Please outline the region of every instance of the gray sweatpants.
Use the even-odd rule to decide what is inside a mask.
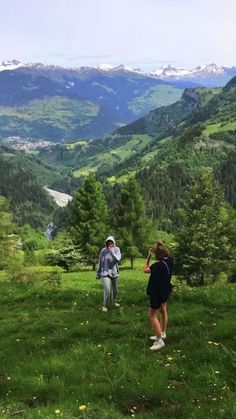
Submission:
[[[112,303],[116,300],[117,296],[118,278],[118,277],[111,278],[109,277],[102,277],[103,287],[104,292],[103,297],[103,304],[106,308],[110,303]]]

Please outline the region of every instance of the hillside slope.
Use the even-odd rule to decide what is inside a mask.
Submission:
[[[151,419],[155,418],[234,419],[236,414],[235,401],[235,364],[236,334],[234,317],[236,300],[235,284],[225,284],[208,287],[188,288],[177,281],[168,307],[169,321],[166,345],[160,352],[154,354],[150,349],[151,326],[147,315],[146,276],[141,270],[145,260],[139,260],[134,271],[121,266],[119,293],[122,307],[109,309],[109,317],[100,310],[102,294],[100,281],[94,280],[94,272],[86,271],[62,274],[62,283],[58,285],[54,279],[55,273],[48,267],[31,268],[28,282],[12,281],[10,286],[2,274],[0,278],[0,302],[4,318],[0,331],[2,347],[0,357],[2,368],[0,384],[4,391],[1,397],[1,415],[3,419],[15,416],[20,410],[29,419],[36,419],[62,417],[67,419],[82,418],[125,419],[132,417]]]
[[[145,117],[117,130],[110,136],[84,144],[83,143],[67,144],[53,149],[45,149],[41,155],[43,159],[57,165],[63,163],[71,168],[76,176],[84,175],[91,171],[96,171],[101,178],[107,178],[112,183],[126,179],[128,175],[135,175],[142,187],[149,214],[162,220],[167,225],[171,225],[172,219],[186,188],[201,171],[205,168],[211,167],[224,186],[227,200],[236,208],[236,77],[222,89],[206,89],[202,88],[185,90],[180,101],[167,107],[162,107],[151,112]]]
[[[108,73],[100,71],[82,71],[68,70],[51,66],[28,66],[0,72],[0,138],[11,136],[29,137],[33,139],[41,138],[60,141],[64,139],[71,140],[82,138],[90,139],[102,136],[148,112],[154,108],[172,103],[180,98],[183,88],[147,75],[128,73],[124,71],[112,73]]]
[[[43,188],[44,185],[52,182],[63,177],[61,173],[52,168],[47,167],[35,157],[31,155],[25,155],[24,153],[13,150],[6,147],[0,147],[0,195],[9,198],[11,210],[13,211],[15,220],[18,224],[22,225],[26,223],[36,228],[44,229],[47,223],[52,220],[52,215],[56,207],[53,200]]]

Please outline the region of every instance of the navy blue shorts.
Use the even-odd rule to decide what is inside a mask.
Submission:
[[[162,306],[160,305],[167,302],[167,300],[165,301],[159,297],[155,296],[150,296],[149,306],[153,309],[158,309]]]

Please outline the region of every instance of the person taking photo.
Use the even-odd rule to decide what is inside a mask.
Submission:
[[[173,270],[173,260],[168,250],[162,241],[158,241],[150,250],[144,267],[144,273],[150,273],[150,275],[147,287],[147,293],[149,297],[149,315],[151,324],[155,334],[149,338],[154,341],[150,349],[154,351],[160,349],[165,346],[165,343],[168,318],[167,313],[167,301],[172,291],[171,277]],[[157,261],[150,266],[150,260],[153,255]],[[160,320],[159,322],[158,315],[160,313]]]

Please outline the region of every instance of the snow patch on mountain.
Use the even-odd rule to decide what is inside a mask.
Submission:
[[[214,63],[201,65],[191,69],[187,69],[180,67],[176,67],[172,65],[168,64],[156,69],[151,72],[145,72],[138,68],[134,68],[122,64],[120,65],[116,65],[105,63],[93,67],[89,66],[73,67],[69,68],[52,65],[45,65],[41,63],[33,63],[29,62],[24,64],[16,60],[9,61],[4,61],[0,62],[0,72],[4,70],[14,70],[20,68],[23,70],[27,69],[38,72],[57,72],[64,73],[71,72],[71,75],[76,74],[94,75],[99,74],[125,75],[145,77],[157,78],[166,82],[170,81],[171,82],[179,81],[184,82],[192,82],[208,86],[223,85],[233,77],[236,73],[236,66],[231,67],[229,66],[219,66]],[[66,86],[67,90],[73,87],[73,82],[68,81]]]
[[[18,68],[23,66],[24,65],[20,62],[16,60],[2,60],[4,61],[0,62],[0,71],[9,70],[14,70]]]
[[[115,67],[114,65],[103,63],[105,64],[102,64],[96,67],[97,68],[103,71],[109,71],[115,68]]]

